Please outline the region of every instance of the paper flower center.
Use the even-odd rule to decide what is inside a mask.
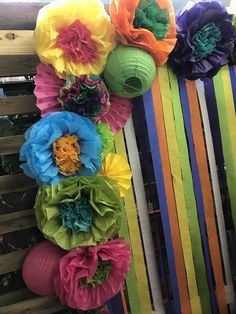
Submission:
[[[82,23],[78,20],[66,27],[64,27],[59,30],[59,34],[56,46],[62,49],[64,53],[65,58],[72,61],[79,61],[85,64],[91,63],[96,61],[98,57],[97,45],[95,41],[91,38],[91,31],[87,27],[87,26]]]
[[[112,263],[111,265],[110,261],[103,261],[100,259],[99,258],[98,265],[98,266],[94,275],[91,279],[87,278],[82,278],[80,281],[80,287],[91,287],[93,288],[97,286],[102,284],[107,281],[110,275],[112,267]]]
[[[81,163],[79,159],[80,149],[79,143],[79,139],[76,135],[72,135],[66,134],[65,136],[61,137],[53,143],[53,150],[54,158],[56,163],[59,168],[59,172],[64,175],[67,176],[72,175],[79,171],[81,167]]]
[[[208,56],[212,54],[216,48],[217,43],[221,41],[222,37],[220,27],[216,26],[214,22],[207,24],[198,31],[192,38],[192,42],[195,47],[194,55],[195,55],[197,61],[201,60]]]
[[[135,28],[143,28],[148,30],[152,32],[157,40],[162,40],[166,37],[169,27],[169,15],[167,10],[165,9],[160,9],[160,8],[157,3],[156,0],[141,0],[139,6],[136,10],[135,14],[135,18],[133,24]]]
[[[69,229],[73,232],[77,233],[82,232],[88,232],[90,231],[93,218],[93,210],[89,203],[87,198],[85,197],[81,197],[81,199],[76,201],[72,202],[61,203],[59,206],[61,212],[62,224],[65,228]]]
[[[91,118],[96,117],[104,108],[105,114],[109,109],[109,96],[105,86],[98,76],[94,75],[86,76],[88,75],[84,75],[77,77],[69,76],[65,84],[60,91],[60,96],[58,99],[62,106],[66,111],[71,111],[84,116]]]

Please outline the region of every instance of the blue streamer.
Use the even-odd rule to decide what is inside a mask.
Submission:
[[[206,267],[210,293],[210,296],[213,313],[218,313],[217,308],[216,298],[214,286],[213,281],[213,276],[211,266],[211,262],[208,243],[207,238],[207,234],[205,222],[205,213],[201,186],[200,179],[197,162],[195,154],[193,137],[192,130],[190,111],[189,107],[188,96],[185,82],[184,78],[180,77],[178,79],[179,85],[180,95],[183,113],[185,126],[187,134],[190,153],[191,166],[192,170],[193,180],[195,192],[197,207],[198,209],[200,226],[205,257]]]
[[[160,152],[155,119],[155,114],[153,104],[152,94],[150,90],[143,96],[146,119],[148,128],[148,132],[151,149],[154,170],[156,182],[156,186],[159,199],[160,207],[160,211],[164,230],[168,259],[172,285],[173,289],[173,293],[176,312],[177,314],[181,314],[180,300],[179,295],[178,284],[175,265],[172,240],[171,235],[171,231],[169,222],[168,209],[166,198],[164,182]]]

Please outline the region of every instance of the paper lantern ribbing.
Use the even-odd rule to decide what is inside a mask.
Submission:
[[[59,268],[59,264],[61,257],[65,255],[65,251],[59,247],[48,241],[42,241],[33,247],[28,254],[25,259],[23,266],[22,273],[24,281],[27,287],[32,291],[37,294],[42,296],[51,295],[55,294],[54,285],[54,277],[58,272]]]
[[[155,62],[149,53],[141,49],[133,47],[119,46],[111,53],[108,59],[106,67],[104,73],[104,78],[107,85],[114,93],[122,97],[131,98],[139,96],[144,94],[151,86],[156,74]]]

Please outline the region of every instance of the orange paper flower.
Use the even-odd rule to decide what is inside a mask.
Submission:
[[[153,32],[145,27],[134,26],[134,22],[141,10],[145,21],[142,25],[149,21],[149,16],[145,13],[149,5],[155,1],[145,0],[147,1],[139,0],[112,0],[110,6],[110,13],[112,21],[114,25],[120,41],[124,45],[132,45],[143,49],[149,52],[154,58],[156,65],[164,65],[168,59],[168,56],[173,49],[176,43],[176,31],[174,10],[170,0],[156,0],[155,5],[161,16],[154,16],[156,23],[152,21],[153,27],[157,29],[159,24],[163,32],[163,28],[168,27],[164,38],[159,37],[155,31],[156,37]],[[163,25],[163,12],[168,19],[168,25]],[[136,11],[140,8],[139,12]]]

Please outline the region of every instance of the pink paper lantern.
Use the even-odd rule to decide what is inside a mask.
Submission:
[[[58,272],[59,268],[59,263],[61,256],[65,255],[65,251],[59,247],[48,241],[42,241],[33,247],[30,251],[26,257],[23,265],[22,272],[23,278],[26,285],[30,290],[39,295],[43,296],[52,295],[55,293],[53,281],[55,276]]]

